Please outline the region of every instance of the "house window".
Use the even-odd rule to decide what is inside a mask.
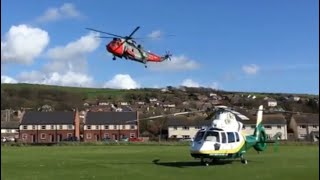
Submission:
[[[68,133],[67,136],[69,138],[73,137],[72,136],[72,133]]]
[[[228,139],[228,143],[231,143],[235,142],[235,137],[233,132],[227,132]]]
[[[281,129],[281,126],[279,125],[278,124],[277,129]]]
[[[41,127],[42,130],[45,130],[46,128],[45,124],[44,126],[43,124]]]
[[[245,129],[246,127],[247,126],[243,125],[242,129]]]
[[[22,137],[23,140],[26,140],[27,138],[27,134],[23,134]]]
[[[46,134],[45,133],[41,133],[41,139],[45,139],[46,138]]]
[[[251,128],[254,129],[255,129],[256,126],[252,125]]]
[[[96,125],[96,128],[97,130],[100,129],[98,125]]]
[[[188,135],[184,135],[181,137],[186,138],[190,138],[190,136]]]
[[[136,126],[132,125],[131,124],[130,129],[135,129],[135,127]]]
[[[35,130],[36,128],[36,126],[34,125],[32,125],[32,129]]]
[[[24,124],[23,129],[26,130],[27,128],[26,124],[25,126]]]
[[[91,125],[88,125],[87,128],[89,131],[91,129]]]
[[[189,130],[189,127],[188,126],[184,126],[183,129],[184,130]]]
[[[196,126],[195,129],[201,129],[201,126]]]
[[[70,130],[73,129],[73,125],[68,125],[68,129]]]
[[[175,126],[172,128],[175,130],[177,130],[177,127]]]
[[[306,128],[306,126],[305,125],[301,125],[298,127],[302,128]]]
[[[61,125],[59,125],[59,129],[63,129],[63,126]]]
[[[130,133],[130,138],[135,138],[135,133]]]
[[[311,126],[315,129],[317,129],[317,126],[315,125]]]
[[[109,129],[109,126],[107,125],[103,126],[106,128],[104,129]]]
[[[51,129],[54,129],[54,125],[51,125]]]
[[[123,126],[122,124],[122,129],[126,129],[124,124]]]
[[[91,133],[87,133],[86,136],[87,139],[91,139]]]
[[[104,133],[104,138],[108,139],[109,138],[109,134],[107,132],[105,135]]]
[[[266,125],[265,128],[266,129],[271,129],[271,126],[270,125]]]
[[[114,129],[117,129],[117,127],[118,126],[114,125]]]
[[[177,136],[175,135],[170,136],[173,138],[177,138]]]

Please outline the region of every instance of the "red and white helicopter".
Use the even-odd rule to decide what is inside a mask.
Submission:
[[[141,27],[137,26],[129,36],[122,36],[90,28],[86,29],[90,30],[110,35],[111,36],[98,36],[101,38],[112,38],[112,41],[107,44],[105,49],[113,55],[113,60],[116,60],[116,56],[117,57],[122,59],[123,58],[131,60],[145,64],[145,67],[147,67],[146,63],[149,62],[162,62],[166,60],[171,60],[170,58],[172,55],[168,52],[166,52],[166,54],[162,56],[143,49],[141,45],[136,43],[133,39],[140,39],[138,38],[132,38],[133,34]]]

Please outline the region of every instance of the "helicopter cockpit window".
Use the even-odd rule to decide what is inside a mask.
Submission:
[[[227,143],[227,141],[226,134],[223,132],[221,132],[222,143]]]
[[[220,142],[219,133],[219,132],[212,131],[208,131],[205,136],[205,141]]]
[[[231,143],[235,142],[235,137],[233,132],[227,132],[228,139],[228,143]]]
[[[198,132],[195,137],[194,141],[200,141],[203,137],[205,133],[204,131],[202,132]]]
[[[236,137],[236,142],[239,142],[240,140],[239,135],[236,131],[235,133]]]

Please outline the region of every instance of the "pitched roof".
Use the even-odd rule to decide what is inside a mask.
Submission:
[[[21,125],[28,125],[55,124],[73,124],[74,122],[75,112],[65,112],[61,111],[47,112],[40,112],[34,111],[36,112],[26,112],[23,117],[21,123]]]
[[[168,119],[167,126],[211,126],[212,122],[212,120],[195,120],[179,119],[170,119],[169,121]]]
[[[86,117],[85,124],[93,125],[108,124],[116,125],[121,124],[136,124],[135,120],[137,119],[137,113],[135,112],[88,112]],[[131,121],[132,122],[127,122],[127,121]]]
[[[282,125],[287,124],[285,117],[281,114],[263,114],[263,115],[262,119],[263,117],[262,124],[265,125]],[[245,125],[257,124],[256,123],[256,116],[252,116],[251,120],[247,121],[240,121]]]
[[[297,124],[302,124],[315,125],[319,125],[319,114],[304,114],[302,115],[293,115],[293,117],[295,120]]]
[[[19,127],[20,122],[16,121],[1,121],[1,129],[18,129]]]

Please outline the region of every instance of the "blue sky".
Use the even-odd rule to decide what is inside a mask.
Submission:
[[[7,0],[1,2],[1,82],[14,83],[21,82],[51,84],[74,86],[124,88],[153,87],[177,86],[181,85],[209,87],[232,91],[278,92],[319,94],[319,5],[317,0],[300,1],[296,0],[268,1],[202,1],[150,1],[145,0],[135,1],[41,1],[31,0],[27,1]],[[144,48],[159,54],[164,54],[167,49],[173,54],[172,61],[160,63],[149,63],[147,69],[140,63],[124,60],[113,61],[111,55],[106,51],[105,46],[108,40],[95,38],[96,34],[85,29],[89,27],[121,35],[128,35],[137,26],[141,27],[134,36],[139,37],[151,37],[150,35],[159,35],[156,39],[150,38],[142,42]],[[172,33],[174,37],[165,36]]]

